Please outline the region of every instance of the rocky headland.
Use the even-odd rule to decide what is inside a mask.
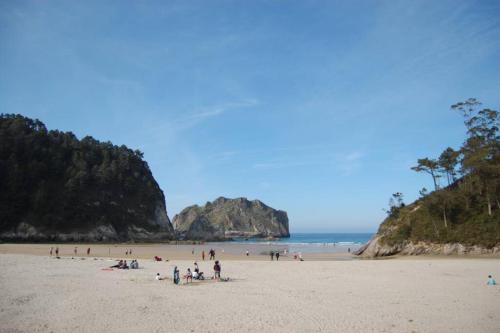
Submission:
[[[79,141],[73,133],[47,129],[42,122],[19,115],[0,115],[0,241],[7,241],[160,241],[174,238],[173,228],[167,214],[164,195],[143,158],[142,152],[96,140],[88,136]]]

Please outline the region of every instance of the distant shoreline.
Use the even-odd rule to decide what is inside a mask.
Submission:
[[[53,256],[55,256],[55,249],[59,246],[59,256],[64,257],[80,257],[85,258],[102,257],[140,259],[150,259],[155,256],[171,260],[202,260],[202,252],[205,251],[205,259],[208,260],[208,251],[213,248],[216,252],[216,258],[223,260],[270,260],[269,251],[277,252],[281,254],[280,260],[294,260],[294,254],[301,254],[307,260],[349,260],[356,257],[348,252],[346,248],[336,246],[335,251],[308,251],[307,247],[304,251],[298,251],[289,245],[263,244],[247,244],[223,242],[209,242],[201,244],[193,244],[139,243],[114,243],[106,244],[84,243],[6,243],[0,244],[0,254],[21,254],[49,256],[51,247],[53,250]],[[87,248],[90,248],[90,255],[87,256]],[[132,249],[132,255],[126,253]],[[77,247],[76,256],[73,250]],[[248,257],[246,251],[250,252]],[[352,251],[356,248],[352,247]]]

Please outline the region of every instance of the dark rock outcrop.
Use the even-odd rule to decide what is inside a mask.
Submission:
[[[100,142],[88,136],[79,141],[71,132],[48,131],[43,123],[18,115],[0,115],[0,241],[156,241],[173,239],[175,233],[167,215],[164,195],[154,178],[140,151],[135,151],[123,146],[116,146],[108,142]]]
[[[203,207],[196,205],[186,208],[179,214],[174,217],[173,224],[178,237],[182,239],[201,240],[224,240],[236,237],[289,237],[288,218],[286,212],[274,209],[257,200],[250,201],[245,198],[229,199],[221,197],[212,202],[209,202]]]

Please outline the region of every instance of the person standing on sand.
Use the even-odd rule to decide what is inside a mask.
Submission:
[[[174,284],[179,284],[180,277],[179,276],[179,271],[177,267],[177,266],[174,267],[173,276],[173,280]]]
[[[129,249],[129,254],[132,255],[132,249]]]
[[[77,253],[77,247],[75,247],[74,250],[74,254],[76,257]]]
[[[250,251],[246,250],[246,256],[249,256],[249,252]]]
[[[274,253],[271,249],[270,253],[271,261],[275,260],[274,259]]]
[[[87,256],[91,255],[90,254],[90,246],[87,250]]]
[[[214,249],[210,249],[209,255],[210,253],[210,260],[215,260],[215,251]]]
[[[50,256],[52,256],[53,252],[53,247],[51,247],[50,250]]]
[[[279,261],[279,257],[280,255],[278,250],[276,253],[276,260]]]
[[[55,250],[56,257],[60,256],[59,255],[59,249],[57,246]]]
[[[221,266],[218,260],[215,261],[214,270],[214,278],[220,280],[221,274]]]
[[[202,254],[202,259],[204,262],[205,258],[205,252],[203,249]]]

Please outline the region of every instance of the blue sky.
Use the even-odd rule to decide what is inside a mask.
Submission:
[[[464,137],[462,118],[449,109],[450,104],[475,96],[494,109],[500,106],[500,1],[179,1],[0,1],[0,113],[20,113],[41,120],[50,128],[74,132],[80,138],[86,135],[143,151],[155,177],[166,195],[168,213],[171,218],[189,204],[203,204],[220,196],[258,198],[271,206],[288,211],[292,231],[374,232],[385,215],[383,210],[392,192],[403,192],[407,202],[414,200],[422,187],[432,188],[430,179],[410,170],[418,157],[436,157],[446,146],[459,147]]]

